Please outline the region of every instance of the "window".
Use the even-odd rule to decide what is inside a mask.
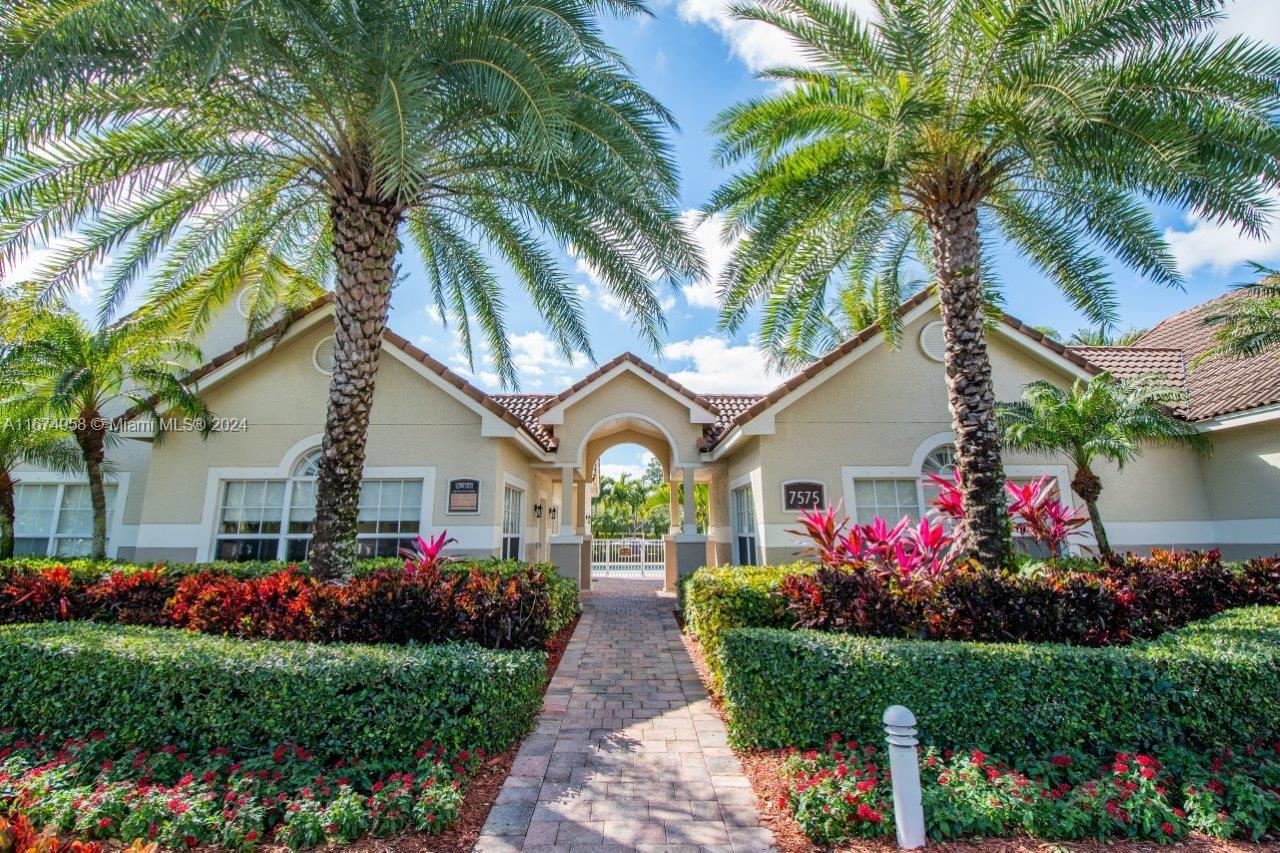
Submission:
[[[316,482],[320,453],[318,449],[299,460],[289,480],[238,480],[225,482],[215,550],[216,559],[235,561],[282,559],[292,561],[307,560],[315,518]],[[358,557],[395,556],[400,548],[409,547],[420,530],[423,482],[416,479],[370,479],[362,482],[357,519]]]
[[[504,490],[502,530],[502,559],[520,559],[522,519],[523,492],[508,485]]]
[[[877,516],[892,524],[896,524],[903,516],[910,516],[913,520],[919,518],[920,511],[916,479],[859,479],[854,482],[854,498],[857,524],[868,524]]]
[[[950,445],[944,445],[931,452],[925,459],[921,467],[921,486],[923,509],[926,513],[933,508],[933,501],[939,493],[939,488],[929,479],[929,475],[934,475],[948,481],[952,478],[956,463],[956,456],[954,446]]]
[[[15,489],[15,556],[88,556],[92,543],[93,515],[88,484],[18,484]],[[114,483],[104,486],[109,534],[114,510],[117,487]]]
[[[747,485],[731,491],[731,510],[734,541],[734,560],[737,565],[757,565],[756,524],[752,487]]]

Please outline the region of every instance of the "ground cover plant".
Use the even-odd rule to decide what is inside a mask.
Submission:
[[[1099,758],[1065,749],[1013,762],[998,761],[980,750],[921,750],[920,762],[924,812],[929,838],[935,841],[974,836],[993,837],[1025,834],[1046,840],[1129,839],[1170,843],[1196,831],[1213,837],[1257,840],[1280,832],[1280,742],[1254,741],[1242,749],[1216,747],[1202,751],[1170,750],[1158,755],[1123,752]],[[892,787],[887,756],[877,741],[864,745],[835,734],[819,750],[789,750],[782,770],[787,789],[777,805],[791,813],[814,842],[829,844],[894,834]]]
[[[116,563],[22,560],[0,564],[0,623],[88,620],[134,625],[167,626],[248,639],[405,643],[464,640],[495,648],[538,648],[579,614],[577,583],[557,575],[552,565],[502,561],[443,562],[425,541],[423,553],[410,561],[372,560],[352,577],[341,582],[319,581],[304,566],[279,564],[191,564],[144,566]]]
[[[370,761],[355,754],[325,761],[298,744],[282,743],[267,751],[243,753],[224,746],[191,754],[170,743],[151,750],[114,748],[103,732],[91,731],[83,739],[59,740],[42,737],[15,739],[5,729],[0,748],[0,812],[7,813],[11,834],[33,840],[38,833],[54,833],[77,841],[66,846],[76,853],[91,853],[102,845],[141,840],[177,850],[207,844],[230,850],[249,850],[268,842],[299,849],[335,842],[346,843],[366,835],[386,836],[408,831],[438,833],[457,820],[467,774],[486,756],[484,750],[449,750],[428,740],[401,754]]]

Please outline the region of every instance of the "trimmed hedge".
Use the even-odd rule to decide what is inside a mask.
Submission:
[[[21,735],[79,738],[96,729],[121,748],[153,749],[169,744],[196,754],[222,747],[245,753],[268,751],[283,743],[304,744],[324,762],[345,758],[403,757],[428,740],[449,749],[504,750],[527,732],[541,703],[547,655],[539,651],[493,651],[469,644],[418,646],[329,645],[223,639],[174,629],[113,626],[84,623],[41,623],[0,627],[0,672],[4,672],[4,689],[0,691],[0,721]]]
[[[681,578],[678,587],[678,602],[687,630],[697,637],[704,651],[714,686],[720,688],[719,646],[724,632],[741,627],[790,627],[794,620],[787,611],[786,600],[779,591],[786,576],[811,574],[818,567],[810,562],[780,566],[739,566],[705,567]]]
[[[834,731],[856,740],[877,742],[882,738],[881,715],[890,704],[907,705],[921,722],[922,742],[943,746],[979,746],[1002,756],[1041,755],[1068,748],[1096,752],[1240,742],[1280,735],[1280,608],[1242,608],[1169,633],[1156,640],[1125,647],[1089,648],[1050,644],[994,644],[881,639],[805,631],[737,628],[721,636],[720,663],[731,740],[739,746],[779,747],[818,745]]]

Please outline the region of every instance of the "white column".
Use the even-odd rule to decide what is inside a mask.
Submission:
[[[679,506],[677,485],[673,478],[668,482],[669,488],[669,533],[674,535],[680,531]]]
[[[694,480],[695,468],[686,466],[683,470],[683,533],[687,535],[696,535],[698,531],[695,504],[695,485]]]
[[[574,497],[573,480],[574,465],[565,465],[561,467],[562,487],[562,496],[560,512],[560,536],[569,537],[573,535],[574,516],[575,508],[573,502]]]

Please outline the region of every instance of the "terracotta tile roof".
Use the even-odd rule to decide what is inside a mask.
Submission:
[[[706,397],[693,392],[663,372],[631,352],[624,352],[604,364],[560,393],[552,396],[533,412],[535,416],[540,415],[567,399],[599,379],[624,362],[628,362],[652,376],[689,400],[715,414],[719,414],[718,408]]]
[[[546,448],[551,449],[557,446],[557,440],[553,435],[550,428],[540,423],[534,414],[550,399],[557,395],[548,394],[492,394],[491,398],[525,424],[525,428]]]
[[[1108,346],[1104,347],[1070,347],[1072,351],[1118,379],[1132,379],[1138,377],[1163,376],[1170,384],[1186,395],[1186,355],[1181,349],[1131,346]],[[1182,416],[1190,419],[1190,411],[1186,405],[1179,405],[1174,410]]]
[[[1246,291],[1234,291],[1166,319],[1137,341],[1136,346],[1142,348],[1178,349],[1182,351],[1187,365],[1185,383],[1189,399],[1187,408],[1189,417],[1194,420],[1203,420],[1280,402],[1280,353],[1271,352],[1250,358],[1232,359],[1216,356],[1197,362],[1197,357],[1212,347],[1215,328],[1204,323],[1206,313],[1223,307],[1223,302],[1246,297]]]
[[[703,439],[703,445],[708,448],[713,447],[735,419],[761,399],[764,395],[756,394],[708,394],[704,396],[716,406],[719,411],[719,416],[715,424],[704,428]]]

